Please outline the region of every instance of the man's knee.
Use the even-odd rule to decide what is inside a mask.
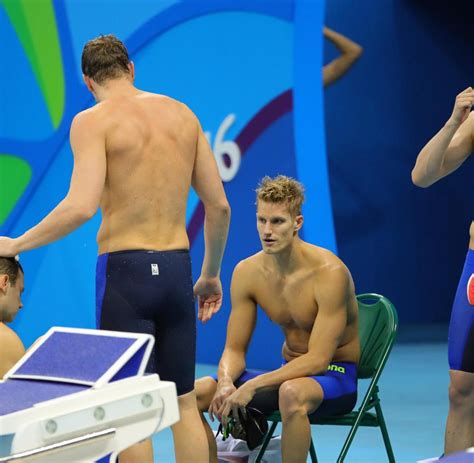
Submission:
[[[469,409],[474,410],[474,373],[470,373],[457,371],[451,373],[451,379],[449,387],[449,399],[451,407],[459,407],[467,411]]]
[[[282,384],[279,389],[279,406],[282,417],[282,419],[288,418],[295,415],[305,415],[314,411],[320,404],[322,400],[322,396],[314,395],[308,401],[308,393],[304,389],[299,381],[300,380],[290,380],[283,383]]]
[[[199,411],[203,412],[207,411],[209,407],[213,397],[216,391],[217,385],[215,380],[211,377],[204,377],[195,381],[195,387],[197,403]]]

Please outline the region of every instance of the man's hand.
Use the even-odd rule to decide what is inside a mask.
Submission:
[[[243,385],[228,397],[224,401],[217,413],[220,418],[221,416],[221,422],[225,423],[228,417],[232,414],[233,418],[237,421],[239,421],[239,417],[238,410],[240,409],[244,417],[246,417],[246,412],[245,408],[247,405],[253,398],[255,394],[255,390],[248,383]]]
[[[209,417],[210,417],[212,422],[216,416],[220,422],[221,418],[218,412],[222,405],[225,399],[234,393],[237,389],[231,380],[224,380],[218,382],[216,393],[215,393],[208,410]]]
[[[211,319],[212,316],[220,309],[222,302],[222,286],[219,277],[208,277],[201,275],[194,287],[194,294],[198,301],[198,318],[204,323]]]
[[[469,114],[474,103],[474,91],[471,86],[464,90],[464,91],[457,95],[453,111],[448,123],[452,124],[458,127],[466,120]]]
[[[19,247],[17,241],[14,239],[6,237],[0,237],[0,256],[3,257],[13,257],[19,254]]]

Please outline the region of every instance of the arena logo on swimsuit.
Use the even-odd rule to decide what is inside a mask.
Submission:
[[[340,373],[345,374],[345,367],[340,366],[336,365],[330,364],[327,369],[330,371],[336,371]]]
[[[467,288],[467,294],[468,300],[470,305],[474,306],[474,274],[472,274],[468,281]]]
[[[231,140],[225,140],[224,137],[229,129],[235,121],[235,114],[229,114],[224,119],[218,129],[213,144],[211,142],[211,132],[205,132],[205,135],[212,148],[217,164],[221,178],[225,182],[231,181],[236,175],[239,169],[241,161],[241,149],[235,141]]]

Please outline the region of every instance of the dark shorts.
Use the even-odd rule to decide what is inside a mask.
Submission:
[[[357,367],[354,363],[340,362],[334,362],[329,365],[327,372],[323,375],[311,376],[309,377],[320,384],[324,394],[323,401],[319,407],[311,416],[327,416],[340,415],[351,412],[357,402]],[[279,395],[278,389],[273,390],[258,392],[248,406],[255,407],[267,415],[279,409],[278,399]],[[239,387],[246,382],[262,374],[266,373],[266,371],[251,370],[245,370],[235,383],[235,387]],[[212,377],[217,381],[217,375]]]
[[[474,373],[474,250],[469,250],[467,256],[455,297],[452,310],[449,331],[448,343],[449,363],[450,369]]]
[[[178,396],[194,390],[195,368],[196,324],[190,256],[188,250],[168,251],[117,251],[116,252],[100,255],[97,262],[96,285],[96,320],[98,328],[109,330],[135,332],[150,334],[155,337],[155,344],[146,371],[150,373],[159,373],[160,379],[176,382]]]

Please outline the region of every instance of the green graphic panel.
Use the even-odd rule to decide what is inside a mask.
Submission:
[[[31,65],[46,102],[53,126],[57,129],[63,116],[65,97],[65,89],[63,67],[59,42],[52,0],[1,0],[1,4],[3,4],[12,24],[16,31]]]
[[[0,154],[0,226],[4,222],[25,190],[31,178],[32,174],[31,168],[27,162],[14,156]]]

